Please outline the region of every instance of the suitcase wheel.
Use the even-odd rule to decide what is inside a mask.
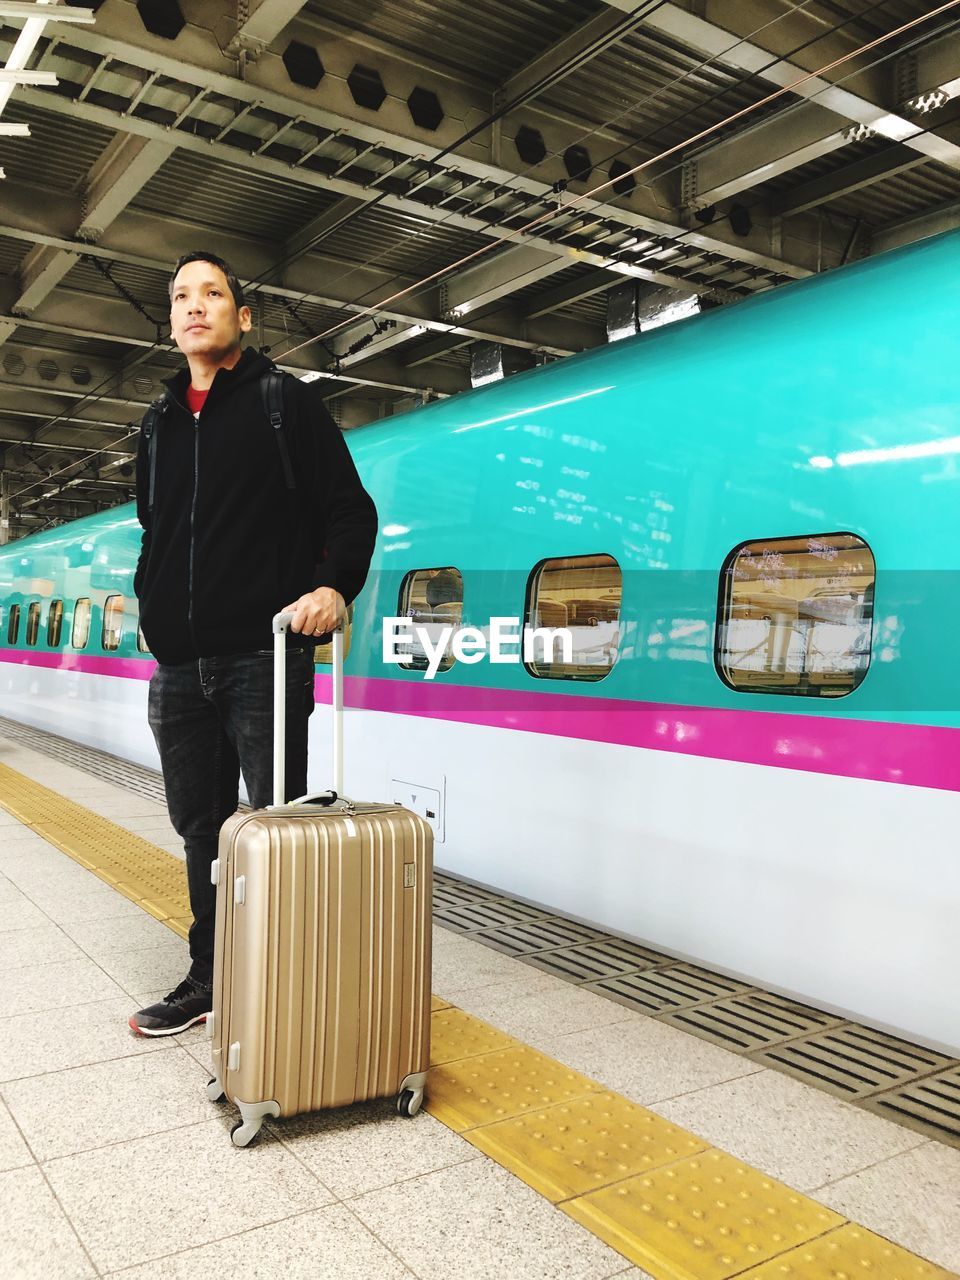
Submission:
[[[396,1108],[399,1114],[408,1118],[415,1116],[420,1110],[424,1098],[423,1089],[416,1090],[406,1089],[397,1097]]]
[[[251,1122],[238,1121],[231,1129],[231,1141],[235,1147],[244,1148],[250,1145],[259,1133],[262,1125],[262,1118]]]
[[[207,1096],[210,1101],[217,1103],[224,1101],[225,1095],[222,1087],[216,1078],[212,1078],[208,1083],[206,1087]]]

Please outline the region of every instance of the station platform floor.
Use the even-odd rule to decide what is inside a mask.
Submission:
[[[384,1101],[268,1124],[254,1146],[238,1151],[228,1139],[235,1112],[207,1100],[208,1050],[202,1027],[160,1041],[133,1036],[125,1021],[132,1010],[168,992],[186,972],[183,899],[158,881],[155,895],[83,866],[83,849],[131,844],[136,855],[176,877],[180,847],[154,786],[98,776],[0,733],[0,1274],[13,1278],[250,1276],[452,1280],[729,1280],[932,1280],[960,1273],[960,1150],[541,970],[448,928],[434,926],[433,1062],[425,1112],[408,1121]]]

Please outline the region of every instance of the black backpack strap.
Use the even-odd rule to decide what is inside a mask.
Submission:
[[[141,429],[147,444],[149,465],[148,512],[152,512],[154,503],[156,480],[156,447],[155,432],[156,428],[169,406],[166,391],[151,403],[142,422]]]
[[[274,430],[278,444],[286,487],[291,492],[297,490],[286,438],[283,428],[283,381],[285,376],[281,370],[274,366],[261,376],[260,385],[261,397],[264,409],[270,424]]]

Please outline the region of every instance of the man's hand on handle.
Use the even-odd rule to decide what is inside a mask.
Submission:
[[[291,632],[317,636],[333,631],[343,617],[346,607],[343,597],[331,587],[319,587],[315,591],[304,594],[296,601],[284,606],[282,612],[289,612],[294,614],[290,627]]]

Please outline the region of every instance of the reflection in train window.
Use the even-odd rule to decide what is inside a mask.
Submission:
[[[538,637],[532,659],[523,662],[529,672],[538,677],[597,681],[607,675],[617,661],[620,636],[620,614],[622,594],[622,574],[618,562],[608,554],[548,559],[535,568],[528,584],[525,625],[534,628],[567,629],[573,642],[569,663],[557,645],[549,645]]]
[[[751,541],[730,554],[722,571],[716,654],[717,670],[726,683],[739,691],[838,697],[850,693],[864,679],[870,660],[875,572],[874,556],[865,542],[850,533]]]
[[[32,646],[36,645],[39,631],[41,606],[39,600],[28,605],[25,638],[26,644]]]
[[[137,645],[138,651],[146,653],[150,652],[146,639],[141,628],[138,624],[137,633]]]
[[[348,607],[343,622],[343,633],[344,637],[343,652],[344,659],[349,655],[351,640],[354,607],[352,603]],[[315,664],[332,664],[333,656],[332,640],[315,647]]]
[[[16,604],[10,607],[10,612],[7,631],[7,640],[9,644],[16,644],[18,637],[20,613],[20,605]]]
[[[463,581],[459,569],[448,567],[416,570],[407,574],[402,582],[399,596],[398,615],[411,618],[415,627],[425,632],[432,646],[438,644],[444,627],[460,628],[462,619],[463,597]],[[396,652],[410,655],[399,664],[406,669],[426,670],[429,664],[428,655],[420,640],[415,637],[408,641],[396,643]],[[453,666],[455,659],[448,646],[436,669],[445,672]]]
[[[76,649],[82,649],[86,647],[89,637],[91,609],[91,602],[89,598],[80,598],[75,603],[71,641],[72,647]]]
[[[124,597],[120,595],[109,595],[106,599],[103,612],[102,645],[104,650],[113,651],[118,649],[121,640],[124,608]]]
[[[60,598],[50,602],[47,623],[47,646],[54,648],[59,647],[61,639],[63,612],[63,602]]]

